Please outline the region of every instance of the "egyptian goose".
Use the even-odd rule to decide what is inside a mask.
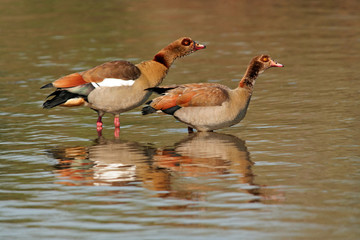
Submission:
[[[283,67],[283,65],[274,61],[267,55],[261,55],[253,58],[250,63],[236,90],[223,85],[214,83],[200,83],[180,85],[172,87],[156,87],[147,89],[163,95],[156,98],[149,102],[142,110],[143,115],[153,113],[159,110],[167,114],[173,115],[178,120],[188,125],[188,132],[192,132],[194,127],[198,131],[211,131],[222,128],[231,126],[240,122],[245,116],[251,97],[256,79],[260,73],[271,67]]]
[[[43,108],[52,108],[59,105],[64,106],[76,106],[85,105],[98,112],[97,129],[99,133],[102,129],[102,116],[106,113],[111,113],[115,116],[114,121],[115,128],[120,128],[119,114],[126,111],[133,109],[141,105],[148,99],[152,92],[144,89],[158,86],[165,77],[171,65],[176,58],[185,56],[198,50],[206,48],[206,46],[195,42],[189,36],[178,39],[159,51],[152,60],[142,62],[135,65],[127,61],[111,61],[82,72],[74,73],[67,75],[41,87],[46,88],[54,87],[57,89],[47,97],[54,96],[43,104]]]

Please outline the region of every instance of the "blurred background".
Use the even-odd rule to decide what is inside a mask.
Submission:
[[[358,73],[360,44],[360,3],[356,0],[278,1],[209,0],[190,1],[136,0],[81,1],[67,0],[0,0],[0,138],[0,238],[5,239],[102,239],[124,238],[129,239],[228,239],[357,239],[360,233],[359,149],[360,83]],[[211,133],[188,135],[186,126],[170,116],[156,115],[141,116],[141,107],[120,115],[121,129],[119,140],[113,137],[113,116],[105,114],[103,136],[99,138],[96,131],[96,113],[86,108],[58,108],[44,110],[41,105],[50,91],[38,89],[43,85],[67,74],[85,70],[107,61],[124,59],[135,63],[152,59],[156,52],[176,39],[187,35],[200,43],[207,45],[206,49],[175,61],[163,84],[179,84],[201,82],[216,82],[235,88],[242,77],[251,58],[264,52],[286,67],[268,70],[258,78],[247,115],[240,124]]]

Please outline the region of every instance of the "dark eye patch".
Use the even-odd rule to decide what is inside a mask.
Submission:
[[[261,61],[266,62],[270,61],[269,60],[269,57],[267,56],[263,56],[261,59]]]
[[[191,40],[187,38],[186,38],[182,40],[181,44],[185,46],[189,46],[191,44]]]

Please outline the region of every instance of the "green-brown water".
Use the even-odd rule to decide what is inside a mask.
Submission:
[[[0,138],[0,239],[233,239],[358,239],[360,234],[360,166],[359,133],[360,99],[359,58],[360,46],[360,2],[355,0],[327,1],[133,1],[50,1],[0,0],[0,117],[1,121]],[[97,138],[95,112],[85,108],[59,108],[45,110],[40,107],[49,92],[39,87],[69,73],[84,70],[110,60],[125,59],[135,63],[152,58],[155,53],[170,42],[182,36],[188,36],[207,45],[207,49],[176,61],[163,84],[202,82],[215,82],[235,87],[242,76],[250,59],[261,53],[269,54],[286,68],[268,70],[258,78],[246,118],[238,125],[209,134],[188,135],[185,126],[169,116],[159,115],[141,116],[141,108],[122,114],[120,139],[114,139],[111,115],[105,115],[103,137]]]

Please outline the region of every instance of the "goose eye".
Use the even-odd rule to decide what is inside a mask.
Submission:
[[[185,39],[183,39],[181,43],[181,44],[185,46],[189,46],[191,44],[191,40],[187,38]]]
[[[269,57],[265,56],[264,55],[261,59],[262,62],[268,62],[269,61]]]

